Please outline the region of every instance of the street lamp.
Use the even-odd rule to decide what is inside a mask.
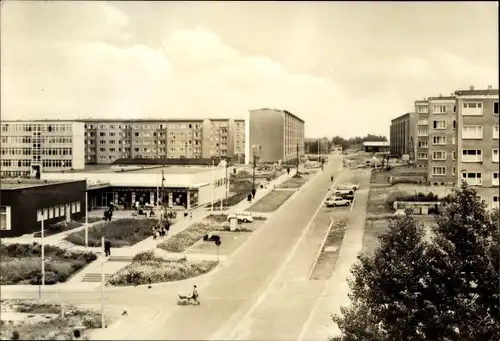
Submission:
[[[260,145],[254,145],[252,146],[253,164],[253,177],[252,184],[253,182],[252,188],[252,192],[255,193],[255,172],[257,161],[258,156],[256,155],[256,151],[259,150],[260,152]]]

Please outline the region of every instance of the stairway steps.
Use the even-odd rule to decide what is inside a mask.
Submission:
[[[92,282],[94,283],[101,282],[101,274],[99,273],[88,273],[82,278],[81,282]],[[106,274],[104,275],[105,279],[105,282],[108,282],[110,277],[111,277],[111,274]]]

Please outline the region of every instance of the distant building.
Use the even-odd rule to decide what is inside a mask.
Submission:
[[[47,121],[1,121],[1,165],[0,172],[2,177],[35,177],[45,170],[53,170],[62,171],[74,169],[83,169],[85,165],[84,145],[85,137],[84,123],[71,121]]]
[[[304,141],[304,148],[305,154],[328,154],[330,151],[330,141],[326,138],[305,138]]]
[[[417,130],[416,153],[416,158],[415,162],[417,167],[428,167],[429,137],[429,103],[426,98],[423,100],[418,100],[414,102],[415,107],[415,111],[417,115]]]
[[[44,228],[48,229],[51,225],[60,221],[77,220],[85,216],[85,203],[86,181],[82,180],[78,181],[48,181],[29,179],[12,180],[2,179],[0,183],[0,195],[1,199],[0,214],[0,231],[1,237],[17,237],[23,235],[41,231],[41,222],[43,216],[44,224]]]
[[[289,162],[297,158],[297,151],[300,156],[304,154],[304,121],[286,110],[270,109],[264,109],[250,110],[248,116],[246,128],[246,142],[245,163],[252,163],[254,146],[258,146],[259,162],[272,163],[280,161],[285,162]]]
[[[411,156],[409,157],[414,157],[415,153],[415,148],[417,125],[416,126],[417,117],[416,113],[407,113],[396,118],[391,121],[390,134],[390,154],[398,157],[402,157],[405,153]]]
[[[385,141],[365,141],[363,144],[363,148],[365,152],[369,152],[374,153],[382,152],[385,153],[390,151],[390,146],[389,142]]]

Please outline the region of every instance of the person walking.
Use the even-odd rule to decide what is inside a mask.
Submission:
[[[110,241],[105,241],[104,245],[105,255],[107,257],[109,257],[111,253],[111,245]]]

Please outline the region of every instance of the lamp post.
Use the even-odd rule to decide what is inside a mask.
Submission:
[[[85,246],[87,252],[88,250],[88,193],[86,190],[85,197]]]
[[[214,160],[212,160],[212,167],[211,171],[212,177],[212,195],[211,208],[211,212],[213,215],[214,205],[214,194],[215,189],[214,170]]]

